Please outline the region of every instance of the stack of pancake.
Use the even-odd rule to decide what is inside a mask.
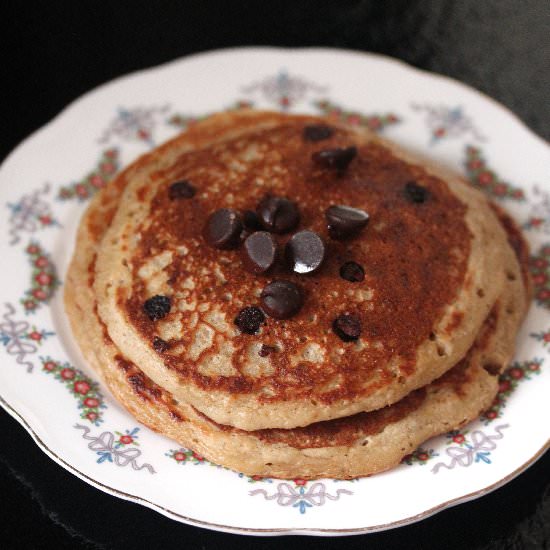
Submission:
[[[467,183],[373,135],[320,118],[254,111],[216,114],[134,162],[97,194],[82,218],[65,289],[66,308],[75,337],[87,361],[100,374],[114,395],[139,421],[216,463],[250,475],[286,478],[349,478],[368,475],[394,466],[426,439],[467,424],[491,405],[498,389],[498,376],[512,359],[517,331],[527,308],[529,293],[525,243],[512,220]]]

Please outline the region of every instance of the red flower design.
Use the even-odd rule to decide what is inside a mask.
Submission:
[[[294,478],[294,483],[298,486],[305,486],[307,483],[307,481],[303,479],[299,478],[295,479]]]
[[[381,122],[379,118],[375,117],[369,119],[368,124],[369,128],[375,130],[380,128],[381,126]]]
[[[434,135],[439,138],[444,136],[446,132],[445,128],[441,127],[438,128],[434,130]]]
[[[44,215],[39,217],[39,221],[44,225],[48,225],[52,223],[52,221],[51,217],[47,215]]]
[[[130,444],[133,442],[133,438],[129,435],[122,435],[120,438],[120,442],[126,445],[129,444]]]
[[[460,434],[453,436],[453,438],[452,438],[455,443],[460,444],[464,443],[465,439],[464,435]]]
[[[506,194],[506,186],[503,184],[497,184],[494,188],[494,190],[495,194],[501,196]]]
[[[99,188],[103,187],[105,185],[105,181],[99,175],[95,174],[90,177],[90,182],[94,187]]]
[[[84,400],[84,405],[88,407],[93,408],[98,407],[100,403],[98,399],[91,397],[89,397]]]
[[[492,410],[490,411],[488,411],[485,415],[487,418],[492,420],[496,418],[497,418],[497,412]]]
[[[114,172],[115,171],[115,167],[113,163],[109,162],[105,162],[107,163],[102,163],[100,168],[103,174],[110,174]]]
[[[468,163],[468,168],[472,169],[470,170],[475,170],[481,167],[482,165],[481,161],[478,159],[474,159]]]
[[[56,368],[56,364],[52,361],[47,361],[49,362],[44,363],[43,368],[48,371],[51,371],[55,369]]]
[[[543,273],[538,273],[532,277],[533,283],[538,286],[541,286],[545,284],[547,280],[547,275]]]
[[[509,376],[514,379],[518,380],[524,377],[524,373],[521,369],[517,367],[512,367],[508,372]]]
[[[511,384],[509,380],[502,380],[499,384],[499,390],[497,390],[501,393],[507,392],[510,390],[511,386]]]
[[[42,333],[41,335],[38,331],[34,331],[30,333],[29,332],[28,337],[31,339],[36,341],[40,341],[42,338]]]
[[[524,198],[524,194],[523,190],[519,189],[513,191],[512,196],[517,199],[521,199]]]
[[[486,185],[492,182],[493,180],[493,175],[489,172],[482,172],[478,177],[480,183]]]
[[[429,455],[426,453],[419,453],[417,456],[418,459],[422,461],[427,461],[429,459]]]
[[[28,254],[35,254],[39,252],[38,246],[32,244],[28,246],[26,250]]]
[[[47,267],[49,265],[49,261],[47,257],[43,256],[39,256],[35,261],[34,264],[36,267],[41,268]]]
[[[541,289],[537,294],[537,298],[541,300],[545,300],[549,298],[550,298],[550,290],[548,289]]]
[[[52,276],[44,272],[41,272],[36,275],[35,279],[37,283],[43,286],[47,286],[51,284],[52,280]]]
[[[37,288],[32,291],[32,294],[36,299],[41,300],[46,300],[48,296],[46,292],[41,288]]]
[[[185,461],[187,457],[187,455],[183,452],[177,451],[179,452],[174,453],[173,457],[176,461],[181,462]]]
[[[542,269],[547,267],[549,265],[548,264],[547,260],[540,258],[536,258],[538,259],[533,260],[532,265],[537,268]]]
[[[543,337],[544,342],[550,342],[550,332],[548,332],[544,334]]]
[[[85,395],[89,392],[90,388],[90,384],[87,382],[83,380],[79,380],[74,383],[73,388],[73,389],[75,393],[80,393],[81,395]]]
[[[88,195],[88,191],[84,185],[83,184],[79,184],[75,186],[75,190],[76,194],[83,198],[87,197]]]
[[[529,370],[534,371],[539,371],[540,369],[540,365],[536,363],[533,363],[528,366]]]
[[[192,457],[199,461],[204,461],[205,459],[204,457],[200,455],[195,452],[192,452]]]
[[[284,96],[280,98],[280,105],[284,107],[288,107],[290,105],[290,101],[288,97],[286,96]]]
[[[145,139],[146,140],[150,138],[149,133],[147,130],[143,129],[140,128],[137,132],[139,138],[141,139]]]
[[[28,300],[24,302],[24,305],[25,309],[30,310],[37,308],[35,302]]]
[[[86,416],[90,421],[94,422],[98,418],[98,414],[92,411],[88,413],[87,412]]]
[[[73,369],[69,368],[63,368],[60,373],[61,377],[66,380],[70,380],[74,378],[75,376],[75,372]]]

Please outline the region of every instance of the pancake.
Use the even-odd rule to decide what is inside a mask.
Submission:
[[[484,196],[459,178],[440,171],[370,134],[330,124],[334,134],[319,143],[303,139],[305,125],[327,123],[321,118],[253,112],[227,114],[210,120],[204,135],[198,125],[193,130],[197,144],[186,133],[135,162],[114,181],[124,189],[112,222],[98,250],[94,288],[99,315],[115,345],[153,381],[219,424],[250,430],[297,427],[385,407],[442,375],[464,357],[507,282],[506,273],[513,269],[504,231]],[[279,264],[269,275],[254,275],[243,268],[239,250],[219,250],[208,246],[203,237],[204,222],[218,207],[252,211],[267,193],[297,202],[302,217],[298,229],[313,229],[327,242],[327,258],[319,271],[310,275],[293,274]],[[270,281],[286,279],[301,287],[305,303],[297,315],[283,321],[268,317],[256,335],[242,333],[233,322],[243,308],[258,305],[260,292]],[[370,215],[369,226],[356,238],[336,241],[328,236],[323,212],[334,203],[365,209]],[[312,152],[353,145],[359,153],[344,172],[321,168],[311,161]],[[357,342],[344,342],[331,328],[336,317],[346,312],[360,319],[362,331]],[[172,301],[167,317],[153,322],[144,312],[144,302],[158,294]],[[338,276],[341,265],[351,259],[364,267],[365,281],[354,284]],[[191,180],[198,193],[188,200],[170,200],[170,184],[183,180]],[[410,181],[427,191],[427,199],[419,205],[405,193]],[[259,355],[263,345],[276,349],[266,357]],[[282,247],[290,235],[279,235]],[[163,342],[160,352],[154,342]]]
[[[268,429],[249,432],[218,424],[184,402],[177,402],[170,393],[158,386],[135,365],[125,359],[110,338],[98,315],[93,287],[95,258],[98,244],[116,209],[116,205],[126,182],[120,179],[108,186],[97,195],[86,212],[79,229],[76,251],[68,273],[65,289],[65,304],[75,336],[87,360],[106,382],[116,398],[142,423],[217,463],[249,475],[308,479],[321,477],[350,478],[372,474],[392,467],[429,437],[464,425],[490,406],[498,390],[498,375],[511,360],[516,332],[527,303],[521,270],[509,246],[506,250],[511,268],[506,279],[506,287],[486,318],[473,346],[462,360],[438,380],[413,392],[394,405],[375,411],[295,429]],[[519,243],[518,256],[524,257],[525,246],[522,240],[515,238],[514,242]],[[512,223],[508,217],[509,235],[514,235]]]

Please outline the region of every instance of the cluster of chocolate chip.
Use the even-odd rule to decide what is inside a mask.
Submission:
[[[240,247],[243,264],[246,270],[257,275],[266,273],[274,267],[280,257],[277,240],[274,235],[289,233],[300,224],[300,212],[296,203],[285,197],[266,195],[259,203],[255,211],[247,210],[241,213],[233,209],[223,208],[211,213],[203,229],[203,237],[210,246],[219,249],[234,249]],[[298,313],[303,304],[303,295],[298,285],[288,280],[275,280],[265,286],[260,295],[261,308],[254,306],[244,307],[233,321],[242,332],[248,334],[256,334],[265,320],[265,314],[276,319],[287,319]],[[311,274],[320,268],[326,256],[326,244],[315,231],[305,229],[295,232],[285,245],[284,259],[289,269],[296,274]],[[366,211],[346,205],[332,205],[325,212],[328,234],[332,239],[341,240],[357,235],[368,224],[369,216]],[[314,152],[311,157],[312,162],[320,168],[342,174],[357,155],[357,147],[351,147],[325,149]],[[357,340],[362,332],[360,318],[352,314],[344,313],[333,319],[332,330],[345,342]],[[151,321],[162,319],[171,311],[171,301],[169,297],[157,295],[145,301],[143,309]],[[334,129],[326,124],[307,125],[303,132],[303,140],[315,143],[333,137]],[[168,194],[170,200],[189,199],[194,197],[196,189],[187,179],[170,184]],[[341,266],[339,272],[341,278],[350,282],[360,282],[365,279],[364,267],[353,261],[348,261]],[[428,196],[428,190],[412,181],[406,183],[404,191],[408,201],[418,204],[424,203]],[[154,347],[161,353],[169,346],[161,338],[155,337]],[[273,351],[265,346],[265,356]]]
[[[203,230],[204,239],[210,246],[220,249],[235,249],[242,245],[241,256],[245,269],[254,274],[267,273],[282,257],[290,270],[298,275],[310,274],[318,270],[326,258],[326,245],[321,236],[312,230],[306,229],[295,232],[286,243],[283,256],[279,253],[276,235],[292,232],[300,223],[300,212],[296,203],[285,197],[266,195],[259,203],[255,211],[247,210],[242,214],[234,209],[222,208],[212,213],[207,220]],[[288,280],[276,280],[266,285],[260,296],[261,307],[251,306],[241,309],[234,322],[243,333],[256,334],[265,320],[265,314],[276,319],[287,319],[297,314],[303,304],[303,295],[298,285]],[[334,239],[344,239],[355,235],[368,224],[369,216],[365,211],[346,205],[332,205],[326,210],[325,215],[329,236]],[[350,147],[320,150],[312,154],[312,162],[322,168],[343,172],[357,154],[357,147]],[[344,341],[358,339],[360,331],[360,322],[352,315],[343,315],[334,320],[333,329]],[[324,125],[310,125],[304,129],[303,138],[307,141],[316,142],[332,137],[334,129]],[[356,262],[348,262],[341,267],[340,276],[346,280],[355,282],[364,280],[364,269]]]

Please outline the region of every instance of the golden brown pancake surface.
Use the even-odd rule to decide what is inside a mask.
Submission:
[[[96,288],[100,315],[117,346],[159,384],[220,423],[247,429],[296,426],[382,407],[447,371],[465,354],[499,292],[504,281],[489,274],[499,261],[499,246],[506,241],[504,232],[481,195],[460,182],[446,179],[376,138],[335,126],[329,139],[313,143],[304,139],[304,127],[324,121],[315,118],[257,113],[257,126],[198,148],[179,152],[176,140],[169,155],[160,152],[138,161],[98,255]],[[299,206],[301,223],[289,234],[276,235],[280,252],[293,232],[307,228],[318,233],[327,245],[326,259],[319,271],[306,275],[293,274],[282,259],[268,274],[256,275],[244,269],[240,250],[221,250],[209,246],[202,235],[207,218],[218,209],[254,210],[266,195],[289,198]],[[269,282],[283,279],[299,285],[305,301],[301,311],[285,321],[266,317],[257,334],[242,333],[233,321],[244,307],[260,306],[259,294]],[[367,211],[370,224],[355,237],[339,240],[330,237],[324,213],[330,206],[344,204]],[[316,151],[355,146],[358,152],[345,171],[328,169],[311,160]],[[334,320],[341,314],[351,314],[360,321],[361,333],[357,341],[345,343],[332,328]],[[148,299],[160,295],[171,300],[170,312],[162,319],[152,320],[143,307]],[[364,281],[351,282],[338,275],[342,264],[354,260],[364,268]],[[175,200],[170,196],[170,185],[181,180],[191,182],[197,192],[192,197]],[[415,201],[406,190],[411,183],[424,189],[425,199]],[[272,350],[268,355],[260,354],[263,345]]]

